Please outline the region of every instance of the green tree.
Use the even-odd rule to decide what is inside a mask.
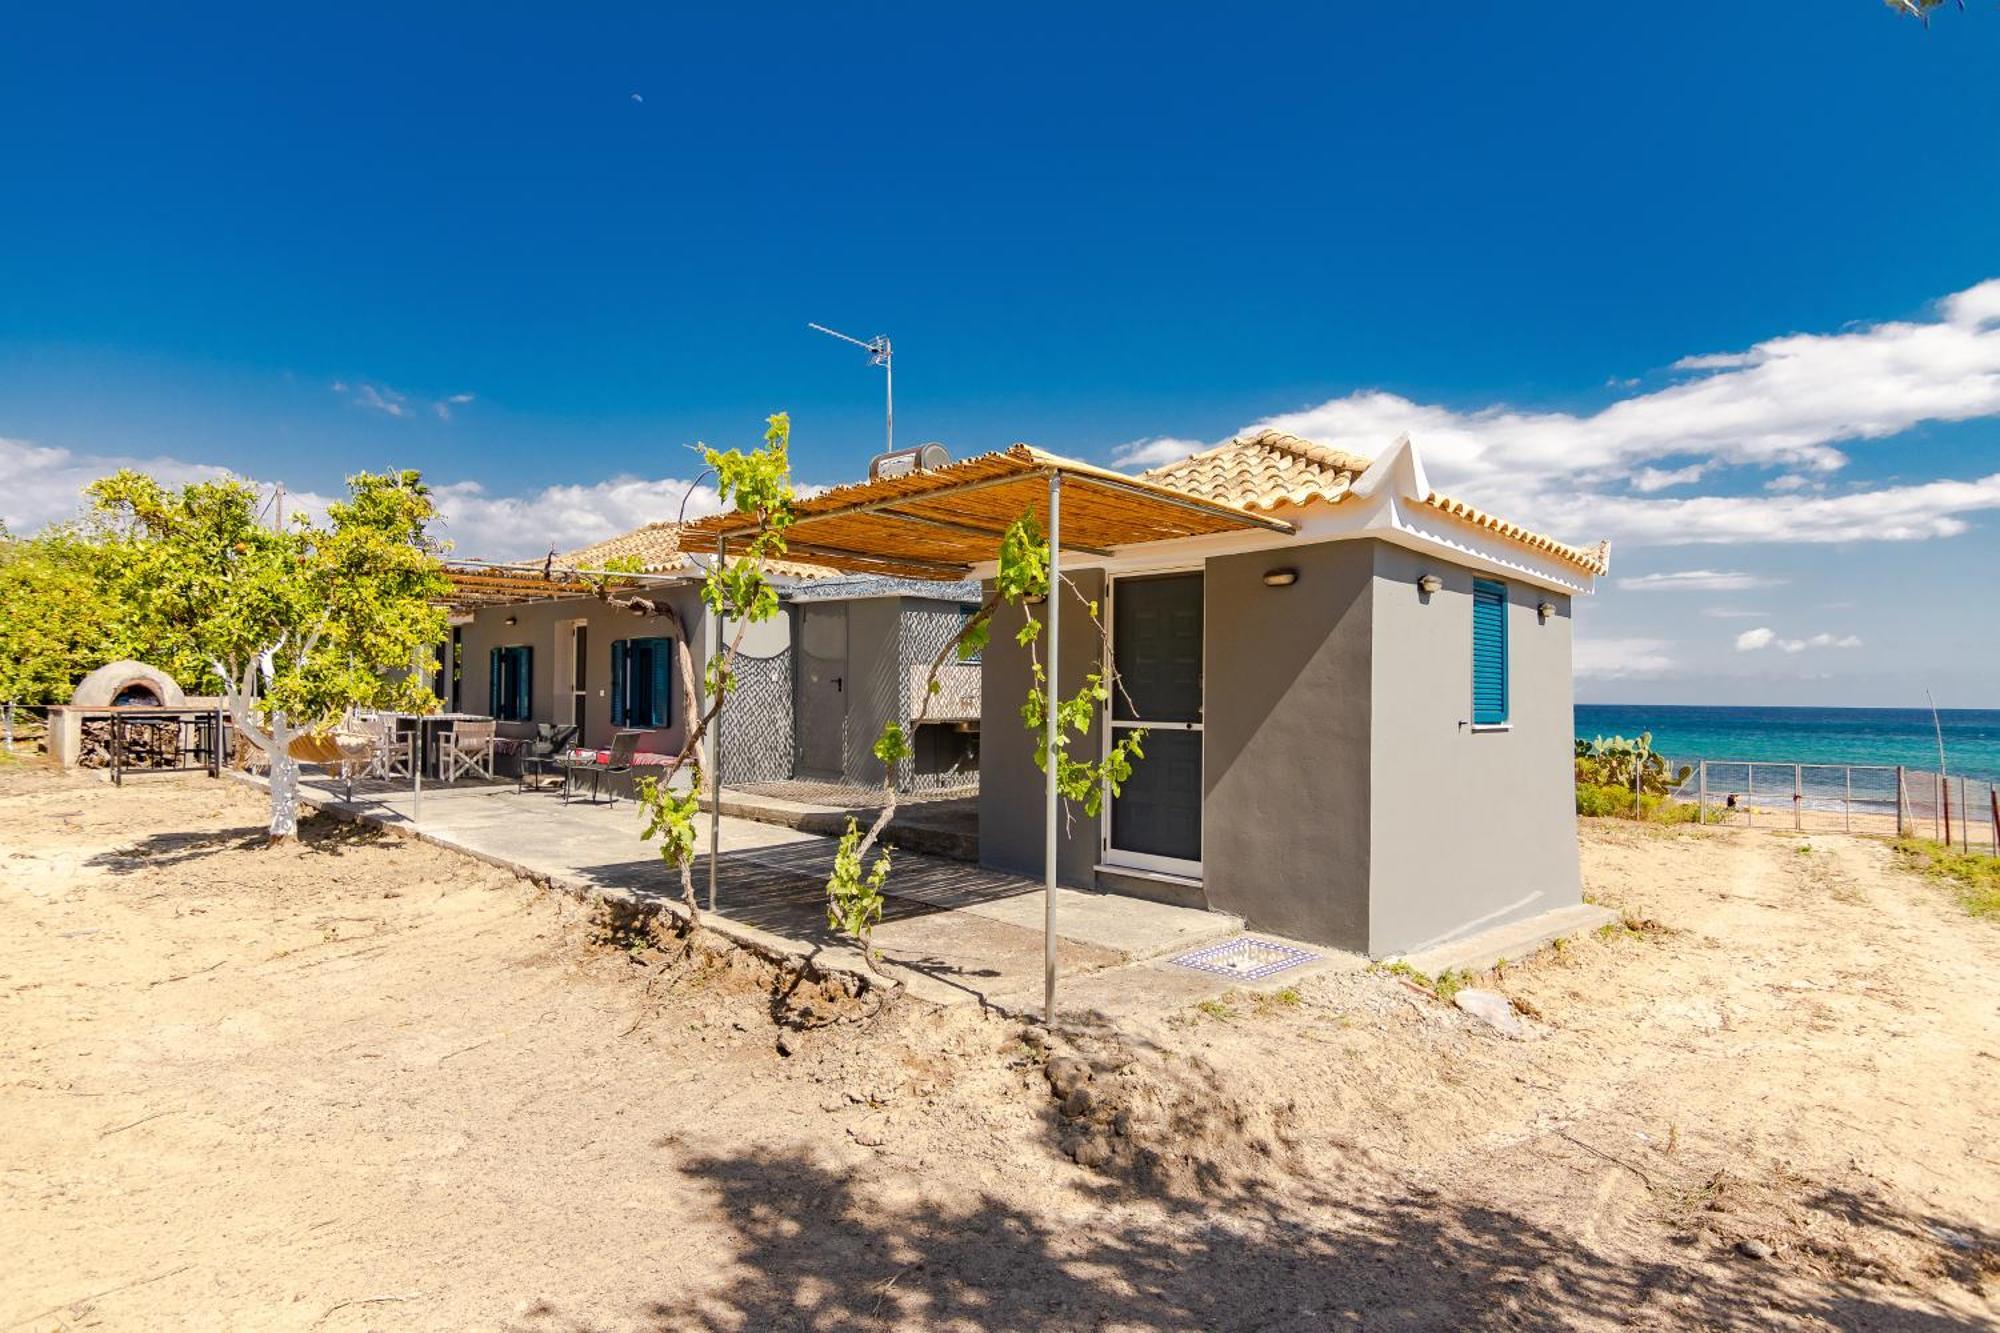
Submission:
[[[194,483],[176,491],[136,472],[125,471],[92,484],[89,494],[107,522],[110,584],[150,658],[199,660],[211,672],[237,730],[269,759],[272,841],[296,836],[299,768],[292,746],[305,735],[329,731],[351,707],[387,707],[429,712],[437,703],[416,666],[435,671],[434,651],[444,634],[443,596],[449,589],[428,526],[437,511],[417,472],[351,476],[347,500],[330,503],[324,526],[301,512],[283,532],[259,526],[254,489],[236,481]]]
[[[88,534],[65,526],[25,539],[9,540],[0,532],[0,701],[33,705],[66,702],[77,681],[94,669],[128,654],[127,631],[120,604],[106,593],[107,548]]]
[[[788,455],[790,425],[787,413],[769,416],[762,445],[747,452],[699,447],[708,467],[716,474],[719,494],[735,513],[753,519],[753,532],[725,563],[710,562],[701,588],[704,602],[718,617],[735,625],[728,642],[711,656],[705,675],[705,706],[687,730],[681,749],[662,776],[643,778],[638,785],[639,802],[647,823],[641,837],[658,841],[661,858],[678,872],[690,922],[700,922],[692,874],[700,791],[703,779],[699,748],[735,685],[735,663],[747,626],[776,617],[781,605],[766,573],[767,561],[784,555],[793,497]],[[606,600],[669,618],[677,630],[674,638],[684,697],[696,698],[689,629],[667,601],[615,597]],[[673,783],[685,767],[691,774],[688,789],[676,793]]]

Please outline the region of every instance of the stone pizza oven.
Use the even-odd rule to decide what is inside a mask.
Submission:
[[[94,709],[129,706],[178,707],[186,705],[186,696],[176,682],[163,671],[140,662],[126,660],[110,663],[90,673],[77,685],[70,702],[71,708]]]
[[[105,665],[86,676],[74,690],[69,705],[49,708],[48,746],[51,757],[63,766],[105,767],[110,763],[111,718],[127,711],[171,709],[190,712],[214,708],[214,700],[190,699],[170,674],[140,661],[125,660]],[[125,738],[128,760],[135,767],[146,767],[175,752],[184,722],[171,718],[126,725]]]

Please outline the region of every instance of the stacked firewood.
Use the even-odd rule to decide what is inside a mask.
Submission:
[[[181,723],[173,721],[125,721],[122,725],[123,763],[126,768],[175,767]],[[80,764],[85,767],[107,768],[112,766],[113,723],[110,718],[85,719],[81,725]]]

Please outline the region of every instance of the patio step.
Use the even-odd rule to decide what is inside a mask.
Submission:
[[[1171,873],[1100,863],[1095,866],[1095,887],[1102,892],[1119,894],[1180,907],[1207,910],[1208,906],[1202,879]]]

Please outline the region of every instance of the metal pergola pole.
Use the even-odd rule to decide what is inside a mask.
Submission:
[[[718,877],[722,783],[722,742],[726,693],[721,666],[716,666],[712,671],[718,696],[715,706],[711,737],[713,746],[711,784],[710,864],[708,868],[707,907],[710,912],[716,911]],[[714,638],[711,648],[711,663],[719,663],[723,652],[724,622],[719,604],[713,614]],[[726,537],[718,536],[716,554],[718,572],[726,563]]]
[[[1060,510],[1061,472],[1051,471],[1048,478],[1048,595],[1046,600],[1048,660],[1045,687],[1045,949],[1045,1028],[1054,1029],[1057,974],[1057,899],[1059,726],[1056,705],[1059,693],[1060,548]]]

